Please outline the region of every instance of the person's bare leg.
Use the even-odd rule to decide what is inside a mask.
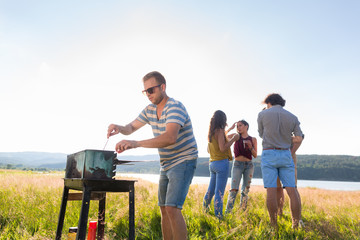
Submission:
[[[290,199],[290,206],[292,217],[292,222],[293,228],[297,228],[299,226],[299,222],[301,214],[301,202],[299,198],[299,196],[297,192],[297,189],[293,187],[287,187],[285,188]]]
[[[304,227],[305,226],[302,220],[302,207],[301,198],[297,188],[295,188],[297,197],[298,197],[298,201],[300,202],[300,212],[299,221],[299,225],[300,227]]]
[[[172,230],[169,217],[167,213],[166,207],[160,207],[161,213],[161,226],[163,238],[165,240],[172,240],[173,238],[172,234]]]
[[[293,154],[292,156],[295,167],[295,183],[297,187],[297,158],[296,154]]]
[[[172,234],[171,235],[173,240],[182,240],[187,239],[187,227],[181,211],[182,210],[175,207],[166,206],[168,207],[165,207],[167,214],[171,227]]]
[[[270,219],[270,223],[273,227],[277,227],[277,213],[278,209],[277,196],[277,188],[266,188],[267,192],[267,200],[266,200],[268,212],[269,212]]]
[[[277,178],[277,194],[278,210],[278,215],[281,216],[282,216],[283,212],[284,200],[284,193],[282,185],[279,178]]]
[[[297,187],[297,158],[296,154],[293,154],[292,157],[294,162],[295,168],[295,183]],[[299,200],[300,202],[300,218],[299,218],[301,222],[301,225],[304,226],[304,223],[302,222],[302,218],[301,214],[302,210],[301,197],[299,193],[297,188],[296,187],[296,192]]]

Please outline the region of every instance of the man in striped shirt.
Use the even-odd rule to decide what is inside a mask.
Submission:
[[[143,110],[135,120],[124,126],[111,124],[108,129],[108,137],[112,136],[119,133],[128,135],[147,124],[152,127],[154,138],[139,141],[127,140],[122,140],[116,144],[116,151],[120,153],[126,150],[139,147],[152,148],[158,148],[160,159],[160,175],[158,195],[158,199],[162,217],[161,222],[163,237],[165,239],[187,239],[187,228],[181,210],[190,186],[195,171],[198,154],[197,145],[193,133],[192,124],[189,116],[185,108],[182,103],[167,96],[166,91],[166,81],[162,74],[155,71],[147,74],[143,77],[144,88],[143,93],[147,96],[151,103]]]

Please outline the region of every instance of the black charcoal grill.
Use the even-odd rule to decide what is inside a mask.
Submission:
[[[116,165],[127,164],[134,161],[120,160],[117,159],[117,154],[112,151],[90,150],[85,150],[67,156],[67,160],[65,178],[95,179],[97,180],[114,179],[116,172]]]
[[[64,188],[56,235],[56,239],[61,239],[61,237],[67,202],[69,200],[82,200],[82,204],[78,226],[78,230],[76,240],[85,239],[86,233],[90,200],[99,200],[99,207],[98,224],[97,239],[104,239],[105,215],[106,192],[129,192],[129,239],[135,239],[135,232],[134,225],[135,221],[134,216],[135,197],[134,188],[134,184],[137,180],[119,180],[115,179],[116,169],[116,165],[124,164],[128,164],[134,161],[122,160],[118,160],[116,153],[112,151],[96,150],[84,150],[67,156],[67,161],[64,182]],[[69,193],[70,189],[81,191],[83,193]]]

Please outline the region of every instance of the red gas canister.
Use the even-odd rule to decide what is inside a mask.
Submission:
[[[96,239],[96,235],[97,223],[96,221],[90,221],[89,224],[88,235],[87,240],[94,240]]]

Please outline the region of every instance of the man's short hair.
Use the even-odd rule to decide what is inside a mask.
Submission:
[[[270,103],[273,107],[275,105],[279,105],[283,107],[285,106],[286,99],[285,101],[282,97],[280,97],[282,96],[276,93],[272,93],[274,94],[269,94],[265,99],[263,102],[266,104]]]
[[[165,84],[166,86],[166,81],[163,75],[160,73],[156,71],[154,71],[147,73],[143,78],[143,82],[144,82],[149,79],[153,77],[155,78],[157,83],[160,84]]]

